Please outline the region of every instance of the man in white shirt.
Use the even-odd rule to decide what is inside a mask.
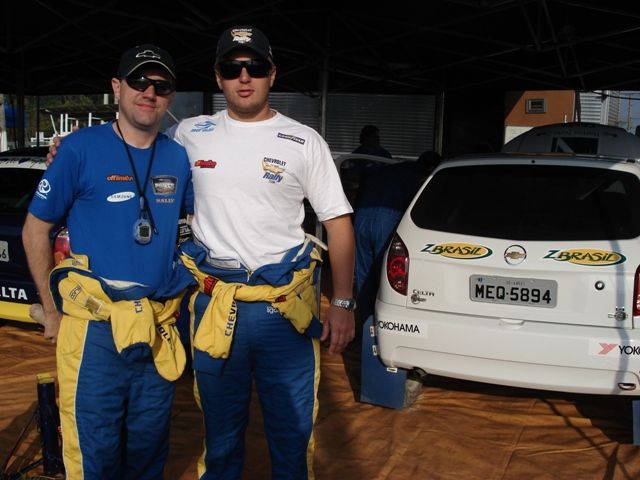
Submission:
[[[313,424],[317,411],[317,391],[319,380],[319,341],[329,340],[328,352],[334,354],[342,352],[355,335],[353,288],[354,236],[350,215],[353,211],[344,193],[328,145],[316,131],[269,108],[268,95],[277,74],[271,48],[265,35],[253,26],[228,28],[218,40],[215,78],[227,101],[227,109],[210,116],[205,115],[183,120],[173,131],[175,140],[185,146],[191,163],[196,201],[193,223],[193,241],[183,245],[183,250],[199,274],[201,288],[192,301],[196,390],[205,420],[205,451],[199,465],[199,479],[241,478],[245,437],[253,381],[261,403],[271,458],[273,478],[313,478]],[[305,243],[303,199],[307,198],[326,230],[333,291],[332,302],[320,326],[314,296],[300,286],[286,295],[276,296],[306,275],[318,275],[312,244]],[[222,305],[231,305],[222,322],[211,320],[214,311]],[[216,349],[214,337],[227,341],[228,348]]]

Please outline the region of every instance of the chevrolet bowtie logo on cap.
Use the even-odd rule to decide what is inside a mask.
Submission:
[[[143,44],[132,48],[128,50],[122,55],[117,74],[120,79],[125,78],[137,69],[145,65],[156,64],[168,72],[174,79],[176,78],[175,71],[174,62],[170,54],[158,46],[150,44]]]
[[[140,57],[156,59],[161,59],[161,56],[155,53],[153,50],[148,49],[136,54],[136,58],[142,58]]]

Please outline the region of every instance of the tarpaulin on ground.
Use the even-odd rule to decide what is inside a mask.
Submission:
[[[320,407],[315,431],[316,439],[315,469],[317,480],[356,480],[385,479],[394,480],[453,479],[457,480],[588,479],[640,479],[640,448],[633,445],[631,402],[630,398],[566,394],[502,387],[429,376],[417,401],[403,411],[357,402],[360,381],[358,343],[354,344],[344,355],[331,356],[322,348],[322,376],[319,395]],[[41,332],[14,324],[1,324],[0,329],[0,461],[4,461],[36,407],[36,373],[55,372],[54,347],[43,339]],[[202,447],[202,425],[200,413],[193,399],[193,376],[186,373],[179,381],[173,412],[170,455],[165,478],[169,480],[196,479],[196,463]],[[270,479],[268,453],[262,430],[259,404],[254,397],[247,437],[245,480]],[[41,456],[38,432],[33,428],[8,463],[13,469],[28,465]]]

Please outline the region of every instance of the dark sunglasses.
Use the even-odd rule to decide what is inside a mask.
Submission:
[[[143,93],[150,85],[153,85],[155,90],[156,95],[161,96],[169,95],[175,91],[175,86],[173,82],[166,80],[158,80],[150,79],[143,75],[139,76],[129,76],[125,78],[128,85],[132,88]]]
[[[263,78],[269,76],[273,66],[268,62],[257,59],[252,59],[250,60],[225,60],[218,63],[218,72],[223,79],[229,80],[238,78],[241,74],[243,68],[246,68],[248,74],[253,78]]]

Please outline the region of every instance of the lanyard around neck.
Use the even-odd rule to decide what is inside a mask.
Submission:
[[[140,201],[140,211],[148,214],[150,223],[154,233],[158,234],[150,207],[148,204],[145,193],[149,178],[152,165],[155,155],[156,141],[157,137],[155,137],[153,141],[149,160],[143,184],[141,187],[139,177],[128,145],[120,128],[117,119],[115,124],[127,154],[128,159],[132,169],[134,178]]]

